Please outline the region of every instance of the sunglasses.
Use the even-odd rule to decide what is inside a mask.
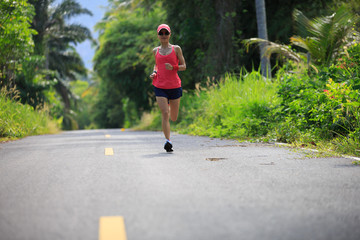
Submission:
[[[165,35],[167,35],[171,34],[167,31],[163,32],[159,32],[158,35],[160,36]]]

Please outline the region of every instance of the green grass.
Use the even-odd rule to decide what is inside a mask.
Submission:
[[[207,135],[211,137],[244,138],[262,136],[266,135],[271,127],[272,121],[271,111],[279,102],[276,92],[277,90],[277,83],[264,79],[259,73],[254,71],[254,72],[240,76],[228,75],[217,85],[202,90],[198,90],[196,96],[190,96],[190,98],[199,98],[197,99],[186,100],[187,96],[185,96],[185,108],[189,108],[188,112],[183,111],[180,115],[185,115],[189,114],[193,121],[186,121],[186,123],[190,123],[186,129],[181,123],[175,128],[184,133],[199,135]],[[195,107],[190,105],[190,108],[186,103],[188,102],[195,103]]]
[[[13,98],[10,98],[8,92],[2,88],[0,95],[0,141],[11,140],[31,135],[48,134],[55,133],[59,131],[58,123],[50,118],[46,110],[34,110],[31,106],[22,104],[18,102]]]

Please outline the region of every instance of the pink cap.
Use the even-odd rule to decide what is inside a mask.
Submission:
[[[158,33],[163,29],[167,30],[170,34],[171,32],[170,27],[166,24],[162,24],[158,26],[157,31]]]

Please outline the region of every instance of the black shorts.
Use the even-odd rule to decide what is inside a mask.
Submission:
[[[156,96],[159,97],[164,97],[170,100],[178,99],[178,98],[182,97],[182,87],[173,89],[164,89],[158,88],[154,86],[154,91]]]

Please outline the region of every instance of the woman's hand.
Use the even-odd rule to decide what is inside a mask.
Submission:
[[[173,66],[169,63],[165,63],[166,69],[169,70],[173,70]]]
[[[156,77],[157,73],[155,70],[151,75],[150,73],[150,77],[152,80]]]

